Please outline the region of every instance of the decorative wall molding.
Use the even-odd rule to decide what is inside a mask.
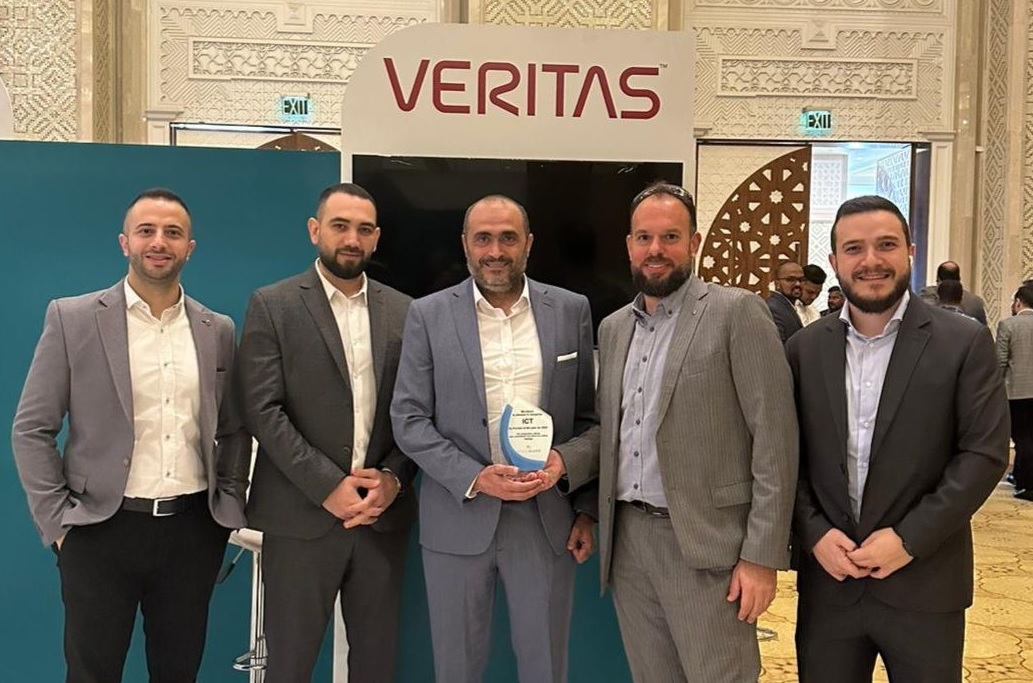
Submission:
[[[816,95],[833,98],[859,98],[883,100],[917,99],[918,60],[851,59],[752,57],[738,57],[724,56],[718,58],[718,97],[767,95],[790,97],[811,97]]]
[[[945,3],[950,0],[695,0],[695,8],[760,8],[798,10],[838,11],[915,12],[941,14],[945,11]]]
[[[343,94],[352,73],[364,53],[387,35],[414,24],[438,20],[442,4],[436,0],[350,0],[346,5],[330,2],[274,2],[267,0],[150,0],[148,109],[162,106],[182,109],[178,121],[244,124],[280,124],[277,106],[280,96],[306,94],[312,98],[314,115],[308,126],[339,129]]]
[[[469,0],[469,23],[560,27],[567,28],[650,29],[667,29],[667,18],[660,8],[668,5],[658,0]]]
[[[1020,281],[1033,278],[1033,0],[1026,0],[1026,15],[1027,19],[1025,40],[1026,48],[1026,55],[1024,67],[1025,87],[1025,100],[1023,130],[1023,185],[1022,194],[1023,200],[1022,213],[1023,211],[1021,246],[1022,259],[1021,260],[1022,270],[1020,277],[1015,279]]]

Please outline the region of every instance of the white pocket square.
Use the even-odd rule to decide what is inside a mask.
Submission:
[[[578,351],[575,351],[567,354],[559,355],[556,360],[557,363],[560,363],[571,360],[576,359],[578,355]]]

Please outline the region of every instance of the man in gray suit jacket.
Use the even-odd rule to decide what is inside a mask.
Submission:
[[[570,487],[599,475],[602,584],[611,586],[632,673],[637,682],[746,683],[757,679],[761,668],[754,622],[775,597],[777,569],[789,567],[789,530],[797,468],[797,432],[789,371],[779,337],[762,299],[743,290],[704,283],[691,274],[699,239],[692,196],[680,187],[660,182],[635,196],[627,245],[634,281],[640,293],[632,303],[607,317],[600,327],[599,427],[562,449]]]
[[[119,241],[129,264],[128,276],[109,289],[51,302],[11,430],[14,456],[41,539],[58,553],[65,613],[65,652],[69,682],[120,681],[138,608],[143,612],[150,680],[171,683],[194,681],[201,661],[211,594],[230,530],[244,526],[243,499],[247,484],[250,440],[232,407],[230,377],[234,356],[234,328],[230,318],[214,313],[184,294],[178,276],[194,247],[189,213],[181,198],[166,190],[149,190],[136,197],[129,207]],[[56,440],[67,417],[68,427],[63,453]]]
[[[366,277],[364,272],[380,236],[373,198],[360,186],[346,182],[325,189],[308,224],[309,237],[319,252],[315,264],[299,275],[257,290],[251,297],[239,354],[239,376],[245,420],[260,444],[247,508],[251,526],[264,531],[262,563],[265,586],[265,631],[268,647],[267,677],[274,682],[309,682],[338,593],[349,644],[348,669],[351,683],[393,682],[403,572],[409,528],[415,519],[415,498],[411,489],[416,466],[395,446],[388,409],[397,369],[403,323],[411,298]]]
[[[972,319],[928,305],[908,291],[914,250],[905,218],[896,206],[880,196],[849,199],[840,207],[833,226],[830,262],[849,302],[838,316],[827,316],[794,336],[786,347],[795,382],[801,433],[800,475],[794,519],[794,538],[799,551],[797,649],[801,683],[862,683],[871,681],[877,655],[883,660],[891,681],[961,683],[965,611],[972,601],[973,555],[970,519],[998,483],[1007,463],[1008,417],[1004,391],[988,329]]]
[[[1023,285],[1017,290],[1013,299],[1013,316],[1002,320],[998,324],[996,340],[998,361],[1004,375],[1011,417],[1011,434],[1015,447],[1015,459],[1012,471],[1016,498],[1033,502],[1033,285]]]
[[[510,198],[494,195],[475,202],[467,211],[461,236],[472,278],[412,303],[406,323],[401,360],[391,413],[398,444],[424,471],[420,493],[420,525],[437,682],[442,683],[480,683],[487,662],[496,579],[501,578],[508,602],[512,637],[521,683],[563,683],[567,673],[567,639],[572,606],[575,560],[584,561],[591,549],[595,493],[583,501],[562,496],[554,486],[562,474],[562,461],[554,448],[542,470],[522,473],[507,463],[499,444],[500,415],[505,405],[522,399],[552,416],[556,449],[596,423],[591,316],[586,297],[526,279],[524,272],[533,237],[523,208]]]
[[[947,280],[961,282],[960,268],[956,262],[948,261],[940,264],[937,269],[936,278],[936,283],[922,288],[918,296],[931,305],[936,305],[940,304],[937,288],[940,283]],[[987,324],[984,300],[975,294],[964,288],[962,295],[960,306],[963,313],[975,319],[985,325]]]

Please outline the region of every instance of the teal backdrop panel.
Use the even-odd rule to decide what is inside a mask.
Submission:
[[[192,296],[242,324],[248,296],[254,289],[305,269],[315,257],[304,226],[320,190],[340,178],[337,154],[63,143],[0,142],[0,289],[8,311],[0,341],[0,437],[0,549],[0,660],[4,669],[0,679],[14,681],[60,681],[64,675],[60,587],[53,552],[41,545],[31,520],[10,452],[11,422],[49,300],[108,287],[124,275],[127,265],[116,240],[128,202],[141,190],[159,185],[183,195],[191,210],[197,248],[183,272],[183,285]],[[600,598],[596,557],[579,568],[570,649],[570,680],[574,683],[630,681],[609,597]],[[231,670],[232,659],[247,650],[250,606],[250,557],[246,554],[213,597],[206,652],[199,681],[216,683],[248,680],[246,674]],[[428,617],[420,557],[413,534],[404,589],[401,643],[396,680],[405,683],[427,683],[433,679]],[[515,664],[509,644],[504,596],[497,599],[492,653],[486,681],[516,682]],[[129,683],[148,680],[139,623],[123,679]],[[329,633],[313,681],[330,682],[331,657]],[[237,549],[229,548],[227,562]]]

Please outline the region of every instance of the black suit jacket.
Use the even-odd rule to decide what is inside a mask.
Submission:
[[[257,290],[251,297],[238,355],[238,381],[245,422],[260,443],[247,508],[249,525],[266,532],[296,538],[318,538],[339,522],[321,504],[351,469],[353,437],[352,391],[341,336],[318,274],[313,267],[299,275]],[[376,391],[376,409],[364,466],[390,469],[400,479],[403,492],[372,527],[376,530],[391,531],[409,528],[416,516],[416,497],[411,490],[417,466],[395,446],[389,411],[397,371],[404,320],[412,298],[370,279],[367,290]]]
[[[778,330],[782,343],[785,344],[789,338],[802,329],[803,325],[792,302],[781,293],[772,291],[767,298],[767,305]]]
[[[860,520],[854,521],[848,495],[847,454],[847,405],[845,383],[846,325],[835,316],[826,316],[790,339],[787,352],[796,383],[795,392],[801,428],[800,475],[794,519],[795,542],[799,544],[799,589],[801,598],[850,605],[866,590],[888,605],[915,611],[956,611],[972,604],[973,560],[970,519],[999,482],[1008,462],[1009,416],[1003,384],[995,363],[993,342],[987,328],[970,319],[934,308],[912,295],[898,332],[879,403]],[[826,573],[810,552],[819,539],[834,526],[860,544],[876,529],[891,527],[903,538],[915,560],[886,579],[836,580]]]

